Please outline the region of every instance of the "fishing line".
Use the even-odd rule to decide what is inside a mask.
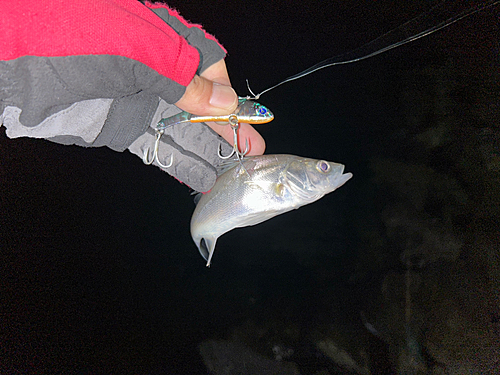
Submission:
[[[388,51],[426,36],[438,31],[482,10],[489,8],[500,3],[498,0],[480,1],[482,2],[450,0],[452,1],[443,1],[426,12],[421,14],[407,22],[392,30],[352,51],[326,59],[301,72],[287,78],[275,85],[255,95],[250,88],[247,79],[247,87],[249,91],[254,97],[246,97],[253,100],[259,99],[261,95],[283,84],[303,77],[324,68],[332,66],[352,63],[367,59]],[[463,3],[469,4],[475,4],[463,10]]]

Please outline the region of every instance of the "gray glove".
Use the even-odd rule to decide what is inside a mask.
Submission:
[[[20,110],[14,107],[6,107],[2,121],[7,129],[6,133],[11,138],[24,137],[44,138],[59,143],[69,145],[73,144],[85,147],[96,147],[107,146],[116,151],[128,150],[142,158],[145,152],[150,159],[154,149],[156,125],[161,118],[167,118],[180,112],[180,109],[158,98],[149,98],[145,92],[119,99],[97,99],[78,102],[67,108],[50,116],[36,126],[24,126],[20,121]],[[158,149],[158,158],[165,165],[172,159],[174,164],[164,170],[196,191],[204,192],[210,190],[217,178],[216,167],[222,162],[218,155],[218,148],[221,144],[223,156],[229,154],[233,149],[227,142],[204,123],[189,123],[176,125],[166,129]],[[126,118],[127,124],[123,123]]]

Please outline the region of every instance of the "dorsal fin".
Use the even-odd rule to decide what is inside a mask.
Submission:
[[[220,162],[220,163],[216,168],[217,172],[217,176],[221,176],[221,175],[235,166],[235,164],[239,164],[239,163],[238,159],[227,159],[229,160],[224,160]]]
[[[195,207],[197,205],[203,195],[203,193],[194,191],[194,192],[190,194],[193,195],[194,195],[193,202],[194,200]]]

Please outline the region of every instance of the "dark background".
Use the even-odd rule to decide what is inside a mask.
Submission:
[[[411,98],[402,98],[402,76],[409,72],[449,64],[475,75],[466,85],[482,90],[481,78],[488,79],[490,69],[498,69],[498,7],[474,15],[435,34],[376,57],[358,63],[328,68],[268,92],[259,100],[276,114],[274,122],[257,127],[268,143],[266,153],[287,153],[343,163],[354,176],[345,186],[320,201],[257,226],[234,230],[219,239],[211,269],[207,269],[190,236],[189,224],[194,205],[189,189],[155,167],[149,167],[128,152],[116,153],[108,149],[87,149],[30,139],[9,140],[0,130],[0,203],[1,207],[0,320],[1,329],[0,368],[30,372],[37,370],[86,373],[207,373],[197,347],[203,340],[228,338],[236,328],[249,322],[290,322],[299,327],[306,343],[308,328],[319,320],[351,321],[361,327],[359,311],[364,309],[365,287],[348,282],[355,272],[359,254],[358,219],[381,226],[379,215],[388,192],[375,186],[369,161],[383,154],[407,160],[413,152],[403,149],[398,139],[387,134],[404,134]],[[377,37],[430,8],[428,1],[397,2],[389,1],[212,1],[195,2],[169,1],[187,20],[201,24],[229,50],[226,62],[233,86],[240,95],[247,95],[245,78],[256,93],[322,60],[353,49]]]

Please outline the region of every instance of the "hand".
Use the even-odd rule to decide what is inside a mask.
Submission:
[[[231,85],[224,60],[220,60],[203,71],[200,76],[195,76],[191,82],[187,87],[185,93],[178,102],[175,103],[177,107],[192,114],[203,115],[224,115],[232,113],[235,110],[238,103],[238,98]],[[240,149],[245,149],[245,143],[248,139],[249,149],[249,155],[260,155],[264,153],[265,149],[265,142],[261,135],[249,124],[240,124],[239,133],[239,145]],[[231,128],[228,124],[223,125],[214,122],[206,123],[232,145],[233,139],[233,132]]]

